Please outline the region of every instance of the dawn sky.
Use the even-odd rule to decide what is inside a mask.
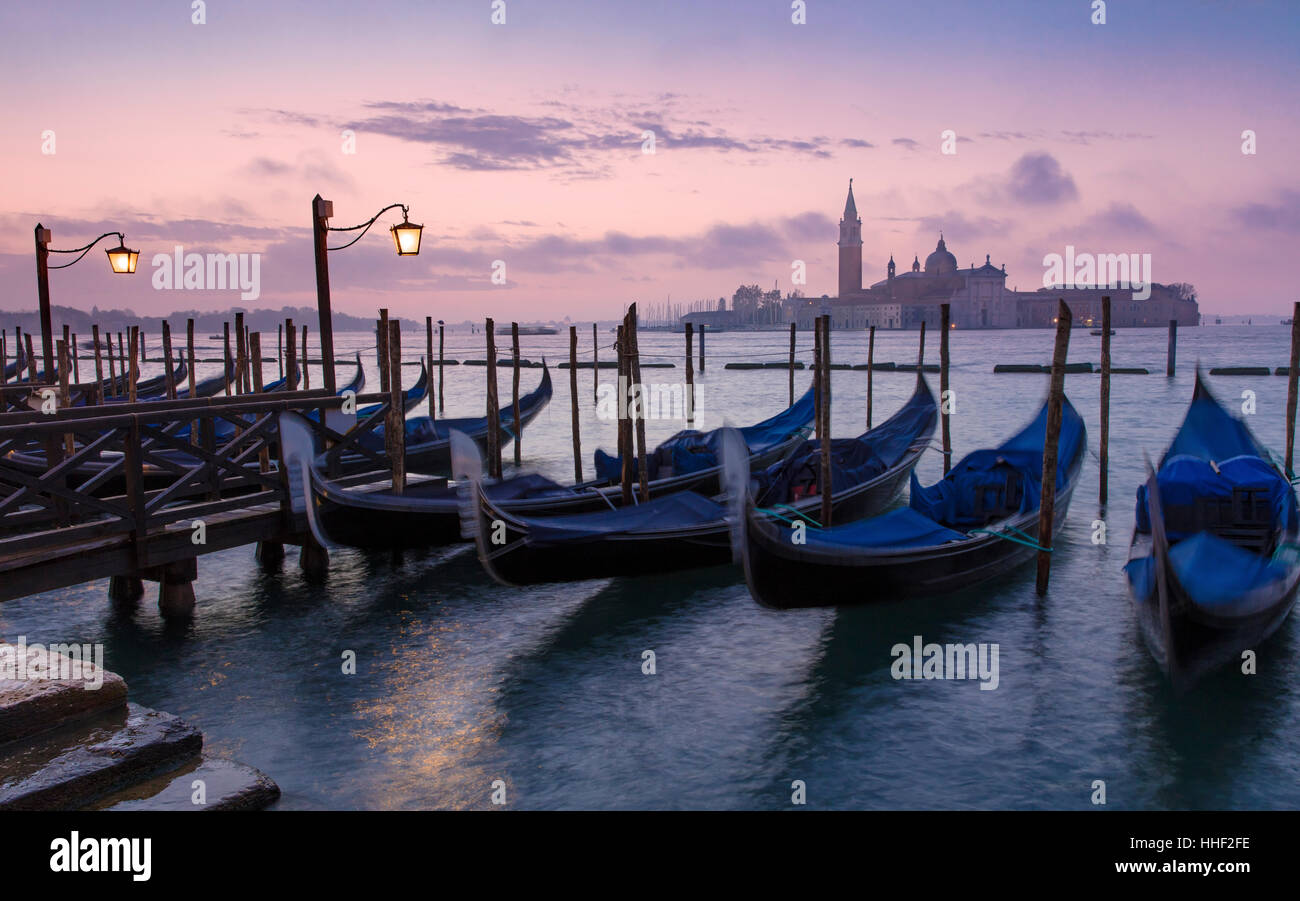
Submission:
[[[740,282],[834,295],[836,225],[851,176],[863,225],[865,282],[881,279],[891,253],[902,271],[932,250],[941,228],[961,266],[991,256],[1021,291],[1041,286],[1045,253],[1151,253],[1155,281],[1194,283],[1204,312],[1286,314],[1295,300],[1292,245],[1300,238],[1300,178],[1297,174],[1300,6],[1292,2],[1108,2],[1105,25],[1093,25],[1091,2],[807,2],[806,25],[791,24],[791,3],[594,3],[505,0],[505,24],[493,25],[493,2],[263,3],[210,0],[200,26],[188,0],[5,5],[0,12],[0,68],[6,86],[0,157],[8,177],[0,206],[0,309],[36,307],[32,228],[40,220],[64,249],[119,228],[142,253],[136,277],[113,277],[100,256],[51,277],[55,305],[131,307],[140,313],[315,303],[308,205],[317,192],[335,202],[335,225],[359,224],[388,203],[404,202],[426,227],[421,255],[398,259],[385,232],[401,216],[390,213],[359,244],[330,256],[335,309],[367,316],[379,305],[410,317],[532,319],[614,317],[627,304],[729,297]],[[261,253],[261,296],[153,289],[151,259],[181,244],[191,253]],[[791,285],[793,260],[807,262],[807,285]],[[941,153],[941,133],[957,134],[957,153]],[[505,261],[506,285],[491,282],[494,260]],[[1241,152],[1246,129],[1256,132],[1257,154]],[[642,152],[645,130],[655,132],[655,153]],[[344,131],[355,133],[355,153],[345,153]]]

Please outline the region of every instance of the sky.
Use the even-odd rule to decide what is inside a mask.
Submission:
[[[0,129],[0,310],[36,307],[32,230],[38,221],[53,231],[53,248],[75,247],[113,229],[142,252],[136,276],[114,276],[100,253],[50,277],[54,304],[130,308],[140,313],[315,304],[309,203],[317,192],[334,203],[334,226],[357,225],[390,203],[404,203],[425,231],[420,255],[398,258],[386,230],[401,217],[390,210],[357,245],[329,254],[334,309],[370,316],[380,306],[413,318],[532,320],[614,318],[633,300],[648,305],[730,296],[740,283],[835,295],[837,224],[851,177],[862,222],[865,283],[882,279],[891,253],[902,271],[933,250],[941,229],[959,264],[1005,263],[1011,288],[1040,288],[1047,253],[1150,253],[1154,281],[1194,283],[1204,312],[1288,314],[1294,301],[1293,246],[1300,234],[1300,124],[1300,3],[1111,0],[1099,25],[1094,0],[806,1],[802,25],[791,2],[580,2],[529,0],[358,3],[354,2],[125,2],[4,5],[0,10],[0,71],[5,89]],[[240,291],[160,288],[154,255],[171,257],[178,244],[188,253],[258,254],[259,297],[241,300]],[[943,153],[943,132],[955,132],[955,153]],[[793,283],[796,260],[806,264],[806,284]],[[1243,153],[1244,131],[1254,132],[1255,153]]]

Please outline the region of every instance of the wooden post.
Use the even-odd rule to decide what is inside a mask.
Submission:
[[[26,343],[26,352],[30,382],[36,382],[38,374],[37,367],[37,358],[34,353],[33,343],[31,333],[29,332],[24,334],[24,339]],[[52,379],[53,375],[50,370],[46,370],[46,376],[47,380]]]
[[[244,323],[244,314],[240,312],[235,313],[236,363],[236,374],[237,390],[242,394],[251,394],[251,383],[249,379],[249,371],[247,351],[247,338]]]
[[[290,391],[296,390],[298,382],[298,365],[296,338],[296,328],[292,318],[287,317],[284,324],[285,332],[285,348],[286,356],[285,371],[287,380],[284,386]]]
[[[874,325],[869,328],[869,339],[867,367],[866,408],[866,426],[869,431],[872,427],[873,395],[874,348],[874,339],[876,327]]]
[[[0,386],[7,384],[7,366],[8,362],[7,343],[7,333],[0,328]],[[5,411],[5,405],[0,403],[0,412]]]
[[[444,370],[444,351],[445,327],[441,320],[439,323],[439,353],[438,376],[438,384],[439,412],[445,415],[445,404],[444,387],[445,383]]]
[[[432,316],[426,316],[426,359],[429,370],[429,377],[432,378],[433,362]],[[428,396],[428,408],[430,420],[434,420],[436,411],[435,394],[431,386]],[[439,382],[441,382],[441,372],[439,372]]]
[[[108,383],[110,395],[116,397],[118,393],[117,386],[116,358],[113,352],[112,333],[108,332],[106,335],[107,355],[109,375],[109,379]]]
[[[831,377],[831,315],[824,315],[821,321],[822,334],[821,351],[822,381],[822,401],[821,406],[822,426],[820,439],[821,455],[821,524],[828,529],[832,524],[833,496],[832,473],[832,439],[831,418],[832,400]]]
[[[195,338],[194,333],[195,323],[193,318],[187,318],[187,338],[186,343],[188,383],[188,397],[191,402],[197,401],[197,394],[196,387],[197,383],[195,345]],[[198,430],[198,419],[190,422],[190,444],[198,446],[199,435]]]
[[[1294,478],[1294,454],[1297,401],[1297,380],[1300,375],[1300,302],[1294,303],[1291,331],[1291,347],[1288,374],[1288,390],[1286,416],[1286,424],[1287,428],[1286,439],[1285,467],[1288,478]]]
[[[296,381],[295,376],[298,367],[296,342],[293,337],[296,333],[296,329],[292,325],[292,320],[286,320],[285,329],[285,347],[286,357],[285,361],[286,379],[283,387],[289,391],[294,390]],[[384,364],[381,360],[381,369]]]
[[[699,330],[699,370],[702,375],[705,371],[705,337],[706,325],[701,322]]]
[[[260,395],[263,390],[263,363],[260,344],[260,332],[252,332],[249,336],[249,346],[251,361],[252,389],[255,394]],[[266,445],[259,450],[259,472],[264,473],[270,472],[270,462],[269,449]]]
[[[131,326],[129,332],[129,402],[133,404],[137,402],[137,384],[139,377],[139,326]]]
[[[318,325],[320,333],[323,375],[323,386],[331,396],[337,391],[336,384],[330,291],[327,258],[327,239],[328,219],[333,213],[332,202],[323,200],[318,193],[312,200],[312,213],[315,251],[315,264],[318,300]]]
[[[813,319],[814,338],[813,361],[814,411],[814,422],[815,436],[820,440],[822,436],[822,422],[821,415],[823,394],[822,389],[822,367],[821,363],[822,343],[821,316],[819,315]]]
[[[78,345],[78,338],[76,333],[72,333],[69,347],[72,359],[72,371],[74,383],[80,386],[81,382],[79,365],[80,361],[80,355]]]
[[[944,303],[941,308],[940,365],[940,390],[941,430],[943,465],[943,472],[946,477],[951,467],[951,445],[949,413],[949,342],[950,320],[950,304]],[[922,378],[922,373],[918,370],[918,378]]]
[[[377,327],[377,357],[380,362],[380,386],[381,392],[385,393],[389,391],[389,369],[386,363],[388,358],[387,341],[389,333],[388,324],[388,311],[385,307],[379,310],[380,315]]]
[[[310,377],[309,373],[310,369],[309,363],[310,363],[308,351],[308,327],[305,323],[302,327],[302,340],[301,365],[302,375],[301,384],[304,391],[310,389]]]
[[[926,322],[923,318],[920,325],[919,343],[917,364],[918,372],[924,372],[926,326]]]
[[[619,453],[621,464],[621,500],[624,505],[629,505],[633,502],[632,483],[632,462],[633,446],[631,424],[628,414],[630,371],[628,363],[628,328],[626,315],[622,324],[618,327],[616,347],[618,364],[617,391],[616,395],[618,404],[617,417],[619,437]]]
[[[580,424],[577,392],[578,388],[577,367],[577,349],[578,339],[576,327],[571,325],[569,330],[570,344],[570,383],[571,405],[571,425],[575,472],[575,483],[581,484],[583,480],[581,453]]]
[[[1109,417],[1111,378],[1111,350],[1110,343],[1111,321],[1111,297],[1107,295],[1102,298],[1101,382],[1100,387],[1100,433],[1099,456],[1099,503],[1104,509],[1108,500],[1108,461]]]
[[[1167,364],[1167,377],[1174,377],[1176,368],[1177,319],[1170,319],[1168,327]]]
[[[57,343],[59,390],[59,409],[65,409],[71,406],[70,371],[70,352],[68,342],[60,339]],[[64,451],[67,456],[72,456],[75,452],[75,441],[73,433],[64,433]]]
[[[487,361],[487,403],[488,437],[487,441],[489,477],[501,479],[502,470],[501,461],[500,416],[498,398],[496,351],[493,319],[487,318],[485,326]]]
[[[646,449],[645,418],[646,395],[641,377],[641,368],[639,359],[638,314],[637,304],[633,302],[630,307],[628,315],[629,329],[629,371],[631,379],[630,391],[636,400],[632,409],[635,414],[633,424],[635,431],[641,502],[648,500],[648,465]]]
[[[520,352],[518,323],[513,321],[511,326],[512,338],[512,361],[513,365],[512,384],[512,406],[514,437],[514,463],[517,468],[521,465],[521,455],[522,433],[519,399],[520,377]]]
[[[1049,583],[1053,537],[1053,524],[1058,462],[1058,445],[1063,413],[1065,370],[1073,314],[1062,298],[1058,306],[1057,328],[1051,375],[1042,470],[1040,512],[1036,538],[1040,548],[1038,552],[1036,589],[1040,595],[1045,593]]]
[[[236,392],[234,389],[232,381],[233,367],[233,359],[231,350],[230,333],[230,322],[223,322],[224,343],[223,362],[224,369],[225,393],[228,396],[233,396]]]
[[[277,357],[278,377],[283,380],[284,374],[283,339],[283,325],[278,323],[277,326]]]
[[[96,403],[103,404],[104,380],[104,374],[103,357],[100,346],[100,334],[98,324],[92,324],[92,340],[94,345],[95,373],[96,388],[94,394]]]
[[[42,338],[42,348],[43,364],[47,380],[52,381],[54,377],[53,342],[50,299],[48,279],[48,263],[50,231],[38,223],[35,228],[35,245],[38,281],[38,304]]]
[[[404,396],[402,388],[400,318],[389,321],[386,347],[388,354],[387,364],[389,373],[390,407],[386,431],[391,438],[392,493],[402,495],[406,486],[405,445],[405,419]]]
[[[592,326],[593,344],[593,405],[598,406],[599,398],[598,394],[599,382],[599,343],[597,331],[597,323],[593,322]]]
[[[162,324],[162,334],[164,365],[164,379],[166,387],[166,395],[169,400],[175,400],[177,396],[177,390],[174,373],[172,367],[172,345],[169,321],[164,320]]]
[[[792,321],[790,324],[789,339],[788,382],[788,406],[792,406],[794,402],[794,378],[796,354],[796,324]]]
[[[687,414],[687,422],[688,428],[693,426],[693,417],[695,394],[693,362],[692,356],[693,352],[693,324],[688,321],[685,325],[685,366]]]

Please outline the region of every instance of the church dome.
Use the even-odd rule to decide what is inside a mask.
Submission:
[[[957,271],[957,262],[955,256],[948,251],[944,240],[941,236],[934,252],[928,256],[923,270],[928,274],[950,274]]]

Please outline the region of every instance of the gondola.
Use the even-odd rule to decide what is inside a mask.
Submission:
[[[351,491],[335,485],[321,474],[322,459],[318,457],[309,475],[314,528],[321,544],[374,548],[406,548],[444,545],[462,540],[459,497],[463,486],[441,479],[410,483],[400,497],[382,492]],[[606,480],[594,480],[565,486],[533,472],[484,483],[483,491],[504,510],[523,516],[554,515],[609,509],[621,504],[621,487]],[[811,389],[790,408],[771,418],[746,429],[754,467],[765,467],[784,457],[804,441],[813,410]],[[717,493],[720,465],[714,465],[649,481],[651,498],[694,489]],[[650,457],[660,456],[681,443],[682,432],[660,445]],[[714,432],[704,435],[705,444],[716,444]]]
[[[748,491],[735,498],[737,527],[731,534],[752,596],[763,606],[778,608],[848,605],[949,592],[1010,572],[1036,553],[1042,468],[1048,406],[1046,402],[1032,422],[997,448],[977,450],[966,456],[939,482],[924,488],[912,472],[908,506],[855,522],[823,528],[783,523],[763,514]],[[1081,469],[1086,443],[1085,423],[1067,399],[1063,401],[1053,525],[1054,533],[1064,521]],[[733,468],[744,469],[742,459]]]
[[[411,473],[433,475],[445,474],[450,464],[449,435],[454,430],[471,434],[481,445],[486,441],[488,430],[487,417],[474,418],[432,419],[426,415],[405,420],[405,459],[407,471]],[[544,367],[540,386],[519,399],[521,428],[526,427],[551,400],[552,386],[549,369]],[[338,463],[343,473],[359,472],[373,467],[373,461],[363,453],[351,452],[340,455]],[[505,403],[499,411],[503,448],[513,440],[513,405]],[[374,453],[384,453],[384,428],[380,426],[365,434],[359,441],[362,447]],[[427,374],[422,365],[420,383],[427,394]],[[359,420],[374,412],[376,406],[358,411]],[[419,399],[410,405],[408,392],[408,411],[419,404]],[[324,469],[327,465],[322,457],[318,464]]]
[[[1187,688],[1210,671],[1241,658],[1242,651],[1255,649],[1273,634],[1291,611],[1300,581],[1300,518],[1292,485],[1247,428],[1216,401],[1198,374],[1193,399],[1180,429],[1156,470],[1138,490],[1135,528],[1124,573],[1142,634],[1158,666],[1178,689]]]
[[[475,521],[474,533],[480,560],[490,575],[503,584],[517,585],[656,573],[730,563],[733,557],[725,494],[709,498],[692,490],[664,496],[640,504],[568,516],[522,517],[507,512],[482,490],[481,480],[475,478],[465,500],[465,519]],[[880,513],[895,500],[932,437],[938,416],[934,394],[919,375],[913,396],[891,418],[858,437],[831,440],[832,522],[846,522]],[[785,458],[757,473],[753,489],[763,514],[778,520],[812,520],[821,516],[821,441],[808,439]]]

